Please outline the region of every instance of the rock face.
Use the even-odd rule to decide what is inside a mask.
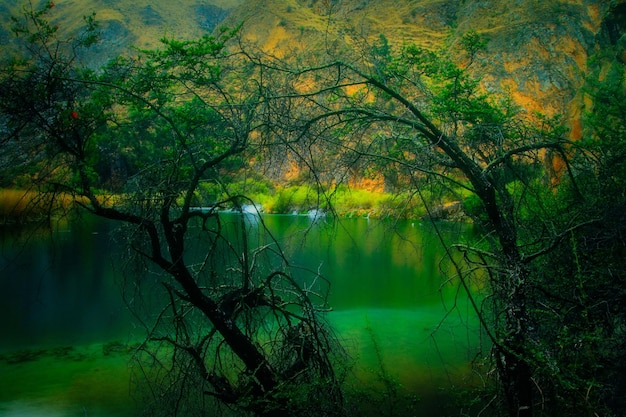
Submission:
[[[252,0],[248,2],[246,11],[239,7],[232,16],[247,22],[244,29],[250,38],[269,49],[293,48],[297,42],[313,42],[317,35],[339,37],[350,31],[371,40],[383,34],[394,44],[415,43],[426,47],[453,46],[459,37],[470,30],[477,31],[489,40],[488,49],[477,70],[487,91],[509,91],[516,103],[529,112],[539,111],[549,116],[560,114],[571,122],[573,139],[580,135],[580,120],[584,100],[579,92],[591,70],[589,66],[589,59],[599,51],[609,51],[623,64],[626,60],[626,0],[479,0],[475,1],[455,0],[378,0],[374,1],[352,0],[323,1],[319,0],[298,0],[295,7],[293,2]]]
[[[221,8],[217,6],[209,4],[200,4],[195,7],[195,12],[199,26],[208,32],[212,32],[219,24],[225,20],[229,13],[229,11]]]
[[[122,22],[116,19],[99,20],[100,41],[91,48],[82,58],[91,68],[98,68],[104,65],[110,59],[115,56],[122,54],[128,50],[129,45],[134,44],[137,38]]]
[[[140,16],[144,24],[151,26],[163,24],[163,18],[161,14],[150,5],[148,5],[140,10]]]
[[[62,33],[76,33],[84,23],[82,17],[95,12],[96,18],[100,25],[102,46],[95,49],[90,57],[94,60],[92,66],[98,65],[117,55],[129,51],[131,47],[150,48],[158,47],[162,37],[185,39],[196,38],[214,30],[229,14],[234,8],[243,3],[243,0],[198,0],[194,2],[186,2],[163,0],[80,0],[54,0],[54,6],[48,12],[47,16],[53,25],[57,25]],[[10,30],[11,25],[10,16],[21,16],[23,8],[30,8],[28,0],[0,0],[0,40],[11,41]],[[47,0],[31,1],[35,8],[44,7]]]
[[[578,92],[589,72],[589,58],[599,51],[605,51],[623,65],[626,61],[626,0],[328,0],[197,0],[193,2],[174,2],[166,0],[80,0],[56,0],[51,16],[54,23],[71,32],[77,30],[82,21],[80,17],[95,11],[103,32],[104,45],[92,57],[98,63],[127,50],[132,45],[144,48],[158,46],[161,37],[188,38],[201,36],[223,25],[234,26],[244,22],[243,30],[244,36],[276,54],[299,47],[316,48],[329,39],[344,39],[349,36],[375,40],[382,34],[394,45],[416,43],[424,47],[453,46],[461,35],[473,29],[489,39],[487,55],[478,64],[485,88],[494,91],[508,90],[516,102],[528,111],[539,110],[549,115],[562,114],[573,122],[572,136],[577,136],[576,123],[582,112],[583,100]],[[18,13],[23,4],[0,0],[0,41],[9,38],[9,15]]]

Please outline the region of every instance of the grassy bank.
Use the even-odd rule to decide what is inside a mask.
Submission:
[[[423,197],[429,206],[435,208],[436,214],[445,219],[452,206],[460,208],[458,201],[451,196],[435,195],[427,190],[422,191],[421,196],[414,193],[399,193],[395,194],[349,187],[344,185],[322,190],[309,184],[275,186],[269,183],[261,181],[246,181],[238,184],[234,184],[231,190],[231,195],[244,195],[256,204],[261,205],[263,213],[272,214],[284,214],[305,213],[313,209],[320,209],[326,211],[331,211],[340,217],[358,217],[381,218],[391,217],[406,219],[421,219],[429,216],[422,198]],[[227,197],[218,192],[210,185],[203,185],[197,195],[199,204],[208,206]]]
[[[341,186],[333,189],[321,191],[310,185],[296,185],[274,186],[270,184],[258,184],[242,183],[233,185],[234,194],[245,195],[254,203],[262,206],[263,212],[269,214],[282,214],[305,213],[313,209],[331,211],[340,217],[351,217],[419,219],[427,217],[428,213],[420,197],[406,193],[395,194]],[[9,189],[0,189],[0,223],[20,223],[36,221],[66,213],[75,207],[75,198],[69,194],[49,193],[31,190]],[[445,199],[437,198],[426,191],[421,194],[442,218],[446,217],[445,211],[456,203],[452,198]],[[208,206],[226,197],[208,187],[201,187],[197,196],[199,205]],[[112,196],[107,196],[107,201],[112,201]]]
[[[47,218],[61,213],[65,213],[74,206],[74,199],[71,195],[58,193],[40,192],[33,190],[7,189],[0,189],[0,223],[18,223],[35,221]]]

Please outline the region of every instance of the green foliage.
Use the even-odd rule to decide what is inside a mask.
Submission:
[[[478,53],[485,51],[488,43],[488,40],[481,35],[475,31],[471,31],[464,34],[461,38],[459,43],[463,49],[463,51],[467,54],[471,64],[474,59]]]
[[[494,101],[491,95],[480,92],[480,79],[472,77],[466,69],[459,66],[447,58],[432,52],[426,54],[421,48],[411,47],[406,50],[407,59],[417,65],[421,72],[429,78],[429,82],[433,94],[430,113],[445,123],[461,123],[468,127],[479,125],[501,125],[510,118],[507,108]],[[481,49],[478,45],[471,48],[472,58]]]
[[[74,185],[83,181],[70,172],[92,149],[92,143],[89,138],[101,127],[106,124],[106,115],[98,105],[92,102],[87,84],[73,83],[73,79],[80,79],[89,71],[83,71],[76,63],[77,58],[84,49],[92,45],[97,40],[97,27],[93,16],[85,18],[85,26],[77,35],[66,39],[58,39],[58,29],[47,22],[46,15],[54,3],[49,2],[41,9],[23,8],[23,16],[13,18],[13,30],[18,38],[16,56],[2,62],[2,72],[0,76],[0,107],[3,117],[3,147],[0,151],[1,166],[7,178],[15,181],[1,180],[4,186],[21,185],[27,177],[30,184],[37,183],[44,190],[63,188],[64,184]],[[93,179],[93,173],[85,170],[85,180]]]
[[[316,208],[320,207],[320,195],[316,188],[306,185],[299,186],[288,186],[278,189],[273,202],[269,204],[268,211],[275,213],[293,213],[291,212],[305,213],[310,209]]]
[[[602,352],[607,362],[620,356],[614,354],[623,343],[622,293],[610,298],[611,279],[621,282],[623,254],[623,199],[624,123],[623,90],[596,88],[593,94],[604,107],[595,107],[596,127],[590,144],[567,146],[561,119],[536,115],[531,119],[520,114],[510,98],[485,93],[479,80],[467,70],[487,44],[472,32],[457,42],[466,49],[466,55],[452,58],[444,51],[432,51],[410,44],[396,52],[382,39],[374,50],[373,66],[364,69],[349,67],[376,96],[374,103],[345,99],[338,92],[331,104],[346,106],[343,115],[351,126],[356,155],[367,155],[396,174],[392,185],[428,202],[441,201],[444,186],[464,200],[465,210],[480,224],[481,240],[473,249],[463,247],[465,264],[457,264],[459,275],[482,268],[492,293],[483,302],[489,313],[476,308],[494,348],[493,356],[509,415],[530,415],[540,398],[547,415],[570,415],[606,411],[604,398],[614,397],[617,389],[600,384],[611,380],[608,369],[593,362],[594,353]],[[624,85],[616,69],[603,73],[607,80],[619,80],[620,88]],[[554,172],[548,164],[562,162],[562,172]],[[335,111],[329,111],[329,119],[334,121]],[[370,141],[360,139],[369,133]],[[552,188],[560,180],[560,188]]]
[[[376,218],[385,217],[390,215],[389,208],[392,197],[390,194],[357,189],[351,189],[346,186],[342,186],[333,192],[332,204],[335,210],[338,214],[353,217],[357,217],[366,216]]]
[[[79,49],[88,48],[95,44],[98,40],[99,33],[97,29],[97,23],[95,17],[95,12],[88,16],[84,16],[85,25],[78,35],[69,39],[61,40],[57,37],[58,33],[59,27],[55,25],[51,25],[46,16],[55,5],[54,1],[47,1],[38,9],[34,9],[31,2],[29,6],[23,6],[21,16],[11,16],[11,29],[14,35],[19,39],[24,38],[25,42],[20,45],[34,54],[42,54],[48,58],[62,61],[68,57],[68,51],[72,54],[77,54]]]
[[[345,185],[332,190],[320,190],[316,187],[308,185],[291,185],[274,188],[268,183],[255,185],[247,182],[242,186],[248,191],[246,195],[251,196],[252,200],[263,205],[264,212],[282,214],[305,213],[309,210],[318,208],[327,209],[331,206],[334,213],[341,217],[369,217],[378,218],[392,215],[394,209],[392,196],[388,194],[357,189],[351,189]]]
[[[204,370],[189,377],[219,391],[232,370],[215,377],[203,357],[213,342],[219,347],[212,363],[221,364],[221,351],[245,347],[248,351],[230,354],[243,372],[215,396],[227,397],[236,386],[247,403],[309,412],[310,388],[321,394],[330,372],[322,333],[314,336],[321,373],[304,384],[279,384],[276,356],[268,359],[249,336],[262,333],[261,319],[270,311],[287,324],[277,343],[298,360],[288,335],[297,323],[316,324],[314,307],[285,270],[266,277],[255,277],[259,270],[247,269],[249,248],[245,236],[240,247],[225,241],[212,215],[190,209],[196,206],[232,207],[243,199],[262,204],[267,212],[288,213],[331,208],[339,215],[424,217],[446,203],[462,198],[465,211],[481,225],[484,243],[464,252],[467,270],[483,270],[492,292],[484,301],[490,312],[477,311],[493,345],[496,367],[510,404],[516,404],[522,391],[540,401],[545,414],[564,415],[622,412],[626,407],[620,393],[626,391],[626,291],[626,214],[626,100],[623,66],[614,65],[603,71],[604,82],[589,82],[587,92],[595,102],[586,119],[585,139],[565,150],[561,120],[535,116],[535,127],[519,116],[511,99],[486,93],[468,70],[487,44],[475,31],[457,40],[465,55],[452,59],[449,52],[428,50],[411,44],[395,50],[383,34],[369,51],[373,58],[361,68],[339,63],[304,71],[320,84],[318,92],[303,94],[285,87],[292,80],[301,87],[296,71],[276,71],[275,62],[263,68],[263,77],[276,76],[275,85],[255,76],[249,65],[227,50],[227,45],[237,34],[238,28],[195,40],[163,39],[161,49],[139,51],[136,57],[119,57],[97,72],[78,65],[79,49],[91,46],[98,37],[94,18],[88,16],[84,32],[74,38],[58,40],[58,29],[46,20],[52,1],[39,10],[25,9],[23,17],[13,19],[13,32],[24,41],[19,56],[4,61],[0,82],[0,108],[2,112],[2,186],[11,186],[26,178],[43,183],[41,190],[65,191],[93,213],[133,224],[132,248],[175,279],[165,287],[178,333],[158,339],[187,358],[180,368]],[[248,154],[266,145],[250,148],[251,140],[284,140],[290,156],[297,155],[314,171],[307,182],[276,187],[259,174],[249,174]],[[184,264],[187,226],[198,217],[201,222],[205,249],[224,244],[223,253],[207,252],[199,273]],[[380,173],[396,195],[353,189],[342,185],[353,171]],[[232,249],[235,259],[223,275],[230,278],[242,270],[241,286],[234,290],[195,279],[215,279],[217,258]],[[189,342],[187,328],[201,329],[185,312],[200,305],[196,313],[216,325],[197,345]],[[242,324],[260,327],[233,335],[233,321],[222,323],[230,297],[239,303]],[[380,360],[380,379],[391,415],[398,388]],[[562,158],[565,166],[559,189],[549,188],[555,178],[546,169],[545,158]],[[302,306],[301,317],[292,314],[274,292],[285,288],[290,304]],[[107,206],[95,194],[101,190],[121,194]],[[162,379],[178,389],[187,379]],[[261,392],[279,390],[271,404]],[[360,86],[358,93],[347,94],[345,86]],[[271,374],[261,383],[260,368]],[[247,316],[260,307],[262,316]],[[342,164],[346,172],[334,172]]]
[[[626,409],[622,394],[626,386],[624,372],[626,337],[626,293],[622,290],[626,284],[625,254],[626,196],[623,191],[626,184],[625,151],[626,135],[624,113],[624,78],[615,74],[601,82],[589,80],[586,92],[593,97],[593,105],[585,119],[585,138],[572,145],[572,157],[568,162],[569,173],[563,175],[558,189],[539,191],[524,197],[521,218],[527,226],[526,233],[536,237],[545,236],[548,229],[562,230],[562,234],[554,241],[547,257],[535,259],[529,266],[532,270],[532,313],[535,347],[528,352],[535,364],[535,381],[542,391],[545,415],[622,415]]]
[[[388,40],[384,34],[380,34],[379,37],[378,42],[372,46],[370,51],[378,76],[384,79],[389,74],[390,66],[393,58],[391,52],[392,52],[391,47]]]
[[[476,195],[472,194],[463,200],[463,204],[465,212],[479,224],[484,224],[487,220],[483,203]]]
[[[593,158],[593,167],[596,171],[590,172],[588,166],[582,166],[581,170],[595,177],[597,181],[604,189],[617,190],[626,186],[626,166],[624,162],[626,155],[626,79],[624,73],[623,66],[612,65],[606,75],[606,79],[603,83],[593,79],[588,82],[587,92],[593,99],[593,108],[586,115],[586,135],[580,146],[589,152],[587,155]],[[609,198],[616,193],[603,193],[604,190],[598,189],[600,195]]]
[[[47,24],[41,12],[26,13],[30,43],[20,59],[2,65],[0,92],[3,164],[16,155],[25,155],[24,166],[41,168],[35,180],[64,191],[92,214],[124,223],[130,231],[126,239],[132,251],[160,272],[158,289],[144,287],[154,280],[143,280],[146,267],[132,273],[133,287],[147,290],[161,304],[162,312],[145,328],[151,339],[167,346],[163,351],[147,342],[141,348],[154,349],[148,356],[152,369],[156,356],[167,355],[158,371],[150,372],[148,383],[158,392],[159,413],[170,415],[201,410],[208,392],[234,407],[261,415],[286,415],[286,402],[281,392],[290,392],[306,381],[325,380],[325,389],[338,383],[328,356],[333,352],[341,352],[330,333],[324,332],[314,303],[293,278],[281,249],[270,235],[260,248],[249,246],[248,229],[223,227],[214,210],[199,210],[195,207],[205,203],[222,207],[250,199],[236,193],[259,192],[270,189],[257,178],[253,183],[241,181],[252,134],[259,122],[257,111],[261,104],[257,81],[236,54],[225,54],[226,44],[237,32],[224,29],[215,37],[209,36],[193,41],[164,40],[162,50],[139,51],[136,57],[119,57],[95,72],[81,67],[73,48],[76,44],[54,39],[58,31]],[[316,392],[337,409],[340,397],[333,389]],[[103,189],[119,193],[107,199],[96,194]],[[274,321],[271,329],[264,324],[267,317]],[[235,369],[223,367],[225,363],[235,363]]]

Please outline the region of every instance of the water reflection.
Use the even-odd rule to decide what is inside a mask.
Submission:
[[[356,383],[373,384],[382,361],[388,374],[409,390],[434,398],[439,388],[460,381],[479,341],[476,321],[465,295],[453,281],[446,280],[449,268],[431,225],[406,222],[389,222],[354,219],[337,222],[328,217],[315,223],[307,216],[261,216],[257,213],[233,214],[223,215],[224,225],[233,229],[248,228],[250,245],[264,244],[275,239],[283,248],[290,262],[322,273],[330,282],[329,302],[332,310],[327,317],[354,358]],[[137,334],[120,293],[119,272],[113,265],[120,260],[119,252],[111,243],[111,223],[95,221],[68,225],[47,238],[32,239],[24,246],[5,234],[0,269],[0,330],[2,334],[0,353],[23,347],[38,348],[44,346],[89,346],[81,360],[54,356],[23,363],[17,368],[0,363],[0,415],[31,415],[38,415],[36,399],[48,398],[51,413],[59,400],[66,415],[82,415],[78,402],[95,410],[111,400],[90,394],[89,379],[103,378],[107,369],[111,395],[116,396],[115,402],[129,407],[127,356],[111,357],[102,354],[102,343],[111,340],[129,341],[141,336]],[[456,242],[463,241],[469,232],[464,225],[440,225],[443,238]],[[47,364],[63,362],[64,366],[42,368],[42,359]],[[125,410],[109,411],[107,415],[124,415]],[[271,236],[263,234],[260,222],[270,230]],[[28,399],[29,409],[24,411],[24,398]],[[311,276],[303,273],[300,278],[303,282]],[[88,415],[100,415],[94,410]]]
[[[89,343],[119,336],[130,330],[129,317],[126,307],[121,298],[113,265],[113,252],[109,232],[112,226],[104,222],[86,222],[61,226],[51,234],[37,233],[25,240],[4,236],[0,266],[0,318],[0,330],[5,336],[0,344],[0,350],[28,346]]]

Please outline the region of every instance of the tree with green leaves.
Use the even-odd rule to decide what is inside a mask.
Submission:
[[[626,386],[624,375],[626,336],[625,330],[626,310],[624,287],[626,277],[624,228],[626,224],[624,216],[626,201],[624,190],[625,180],[626,122],[625,115],[626,85],[623,65],[604,59],[589,66],[597,70],[591,71],[582,93],[588,96],[589,107],[583,121],[583,137],[569,147],[570,161],[574,174],[571,179],[565,178],[555,191],[557,203],[549,220],[568,232],[554,247],[549,256],[533,264],[532,274],[536,289],[532,294],[537,315],[543,324],[536,330],[539,336],[544,366],[538,369],[534,379],[544,388],[544,394],[552,400],[545,404],[546,414],[577,415],[623,415],[626,409],[623,393]],[[597,80],[600,71],[604,72],[602,81]],[[536,217],[532,216],[527,221],[536,222]]]
[[[404,188],[408,196],[419,199],[433,218],[436,210],[432,189],[444,190],[445,198],[460,201],[481,231],[479,241],[469,244],[441,240],[454,266],[459,284],[469,292],[472,280],[487,282],[488,294],[480,304],[476,299],[473,305],[492,347],[490,358],[500,392],[490,404],[510,416],[554,415],[555,410],[563,410],[568,395],[584,396],[591,386],[574,385],[580,373],[567,374],[560,379],[569,388],[553,390],[560,364],[554,355],[558,347],[550,333],[562,325],[559,315],[546,315],[560,303],[539,296],[553,291],[550,278],[542,273],[557,253],[562,253],[573,235],[583,236],[594,221],[581,216],[569,217],[571,208],[559,192],[568,187],[576,196],[584,192],[578,175],[585,168],[573,165],[571,145],[559,120],[522,112],[504,93],[487,93],[472,72],[486,42],[475,33],[469,33],[453,42],[447,50],[431,51],[412,44],[394,49],[383,36],[368,52],[356,57],[351,52],[368,50],[363,47],[346,47],[344,56],[331,55],[308,66],[281,65],[271,59],[258,61],[268,69],[281,72],[285,81],[264,93],[283,109],[278,119],[269,118],[265,127],[282,140],[288,152],[316,172],[315,177],[327,187],[354,167],[372,166],[394,174],[394,187]],[[568,407],[564,415],[583,414],[601,409],[588,401],[583,408]],[[329,176],[318,161],[332,158],[336,161]],[[556,174],[548,167],[557,159],[564,169]],[[601,256],[595,255],[584,263],[604,262]],[[592,357],[587,357],[578,370],[591,365]],[[592,324],[588,323],[583,327],[590,333]]]
[[[623,67],[613,67],[606,82],[590,85],[594,106],[589,115],[585,140],[570,144],[558,119],[523,113],[505,94],[487,93],[473,73],[485,43],[475,32],[453,40],[447,50],[433,51],[409,44],[397,49],[382,35],[374,46],[334,45],[334,52],[290,61],[229,46],[236,33],[228,30],[193,41],[165,40],[161,50],[140,51],[136,57],[118,57],[102,69],[79,65],[84,49],[97,39],[93,18],[87,20],[86,32],[68,41],[57,40],[57,29],[46,22],[45,8],[15,20],[15,33],[26,42],[15,58],[3,62],[0,83],[2,185],[11,185],[16,174],[29,178],[43,196],[70,195],[86,212],[123,223],[128,246],[141,262],[131,284],[133,299],[157,299],[157,313],[146,325],[149,335],[141,350],[140,363],[158,411],[167,414],[202,414],[212,399],[241,411],[267,416],[339,414],[341,395],[331,356],[342,353],[320,317],[313,286],[298,286],[293,268],[269,233],[261,234],[262,218],[241,215],[229,218],[219,208],[240,208],[251,202],[228,186],[254,157],[256,163],[293,160],[322,191],[321,197],[331,201],[332,192],[358,171],[381,172],[388,188],[424,205],[431,218],[437,217],[437,201],[460,201],[481,232],[477,241],[463,244],[441,238],[460,286],[467,290],[491,347],[484,361],[500,394],[484,402],[498,415],[590,415],[624,411],[618,394],[625,384],[620,376],[624,341],[623,250],[624,120]],[[486,284],[488,295],[479,301],[470,290],[473,280]],[[153,275],[158,277],[154,288],[146,289]],[[560,173],[548,166],[558,160]],[[322,282],[314,272],[310,282]]]
[[[22,17],[13,20],[20,47],[13,58],[3,62],[0,74],[0,100],[3,170],[29,175],[41,194],[70,196],[83,211],[122,224],[129,250],[143,267],[129,271],[134,307],[138,300],[157,299],[157,313],[151,321],[143,317],[148,336],[137,355],[140,360],[137,370],[146,378],[152,403],[151,415],[203,415],[214,401],[259,416],[301,415],[338,412],[342,400],[330,357],[342,351],[320,317],[320,309],[326,308],[323,280],[315,271],[297,279],[293,267],[256,213],[254,222],[241,211],[247,197],[230,192],[229,179],[235,177],[257,145],[253,138],[263,121],[257,116],[265,106],[258,79],[238,53],[225,47],[237,31],[226,29],[194,41],[163,40],[162,49],[139,51],[135,57],[118,57],[102,68],[90,68],[79,61],[97,39],[97,26],[93,17],[88,18],[84,33],[70,40],[58,39],[58,29],[47,22],[45,13],[54,6],[50,2],[40,10],[26,8]],[[226,208],[240,212],[239,216],[220,214]],[[3,185],[11,185],[7,175]]]

